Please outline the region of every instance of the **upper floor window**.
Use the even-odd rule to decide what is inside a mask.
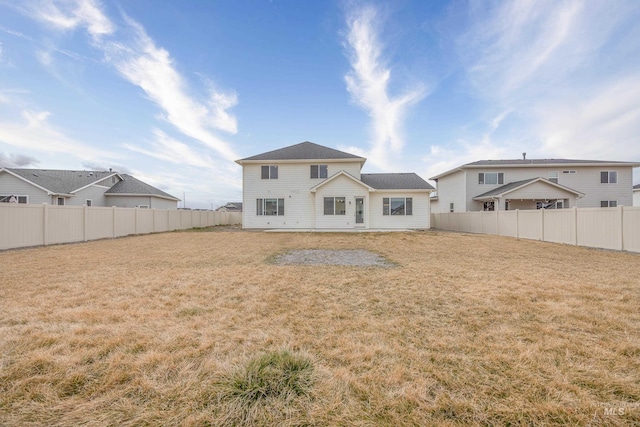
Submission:
[[[278,179],[278,166],[276,165],[265,165],[261,166],[261,179]]]
[[[487,185],[504,184],[504,174],[496,172],[490,172],[486,173],[478,173],[478,184]]]
[[[328,166],[326,165],[310,165],[310,178],[314,179],[321,178],[327,178],[328,176]]]
[[[611,184],[613,183],[617,183],[617,171],[601,171],[601,183],[607,183]]]
[[[28,202],[28,196],[5,195],[4,195],[0,195],[0,203],[12,203],[27,204]]]
[[[558,182],[559,175],[557,171],[551,171],[549,172],[548,173],[548,180],[557,184]]]
[[[412,198],[383,198],[383,215],[412,215]]]
[[[575,174],[578,172],[575,170],[563,170],[563,174]]]
[[[346,208],[345,197],[324,197],[324,215],[346,215]]]

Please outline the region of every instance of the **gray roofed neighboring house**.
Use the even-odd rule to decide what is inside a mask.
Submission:
[[[93,206],[142,207],[168,209],[176,209],[179,199],[128,174],[122,174],[112,171],[60,170],[44,169],[0,168],[0,200],[10,200],[14,198],[5,196],[16,196],[18,203]]]
[[[231,212],[242,212],[242,202],[230,202],[216,209],[216,211]]]
[[[633,189],[636,190],[640,190],[640,184],[636,184],[638,185],[634,185]]]
[[[375,173],[371,174],[361,174],[361,181],[373,188],[378,189],[392,190],[399,189],[397,190],[407,189],[418,190],[422,189],[429,190],[434,190],[434,188],[427,182],[415,173]]]
[[[364,158],[310,142],[306,141],[298,144],[260,154],[243,159],[237,160],[237,163],[242,164],[247,161],[293,160],[328,160],[347,159],[354,160],[358,159],[364,161]]]
[[[550,181],[540,177],[509,183],[474,197],[475,200],[489,199],[495,197],[499,197],[507,194],[513,191],[527,186],[536,182],[540,182],[557,187],[579,196],[583,195],[583,193]]]

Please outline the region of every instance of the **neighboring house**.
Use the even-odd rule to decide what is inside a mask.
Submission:
[[[397,229],[402,228],[417,229],[430,228],[430,193],[434,188],[415,173],[360,174],[361,169],[365,162],[365,158],[309,142],[298,144],[235,161],[243,167],[243,228],[343,229]]]
[[[528,159],[523,153],[523,159],[511,160],[484,160],[466,164],[430,178],[437,182],[437,197],[432,198],[432,212],[462,212],[466,211],[585,207],[632,206],[632,176],[634,167],[639,167],[640,163],[629,162],[555,159]]]
[[[58,205],[135,207],[161,209],[176,209],[179,199],[137,179],[130,175],[109,171],[88,171],[0,168],[0,202],[10,202],[14,200],[18,203],[40,204],[44,203]]]
[[[640,184],[633,186],[633,206],[640,207]]]
[[[216,209],[216,211],[229,212],[242,212],[242,205],[244,205],[240,202],[229,202],[229,203]]]

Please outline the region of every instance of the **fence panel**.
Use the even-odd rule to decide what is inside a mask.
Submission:
[[[44,209],[39,205],[14,204],[0,203],[0,250],[22,247],[41,245],[44,243]]]
[[[433,213],[431,217],[433,228],[467,232],[481,232],[485,234],[496,234],[529,239],[599,248],[640,252],[640,207],[620,207],[612,208],[578,208],[554,210],[526,210],[487,212]],[[480,218],[481,227],[477,226]]]
[[[165,210],[153,210],[154,218],[154,231],[159,232],[170,231],[169,224],[170,212],[173,211]]]
[[[149,209],[138,209],[137,212],[136,227],[135,234],[146,234],[154,232],[154,214],[153,210]]]
[[[621,208],[586,208],[578,210],[578,245],[600,248],[622,250],[622,237]]]
[[[48,223],[46,239],[46,244],[54,244],[75,242],[84,240],[84,207],[80,206],[61,206],[53,205],[48,207]]]
[[[550,242],[570,244],[575,244],[576,234],[576,219],[575,210],[571,209],[558,209],[554,210],[544,210],[544,240]]]
[[[113,208],[103,207],[94,207],[96,208],[87,209],[87,213],[86,240],[93,240],[114,237],[113,226],[115,211]]]
[[[624,250],[640,252],[640,207],[623,207],[623,238]]]

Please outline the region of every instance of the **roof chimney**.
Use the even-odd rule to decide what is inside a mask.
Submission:
[[[524,152],[522,153],[523,159],[524,160],[526,160],[526,152]]]

